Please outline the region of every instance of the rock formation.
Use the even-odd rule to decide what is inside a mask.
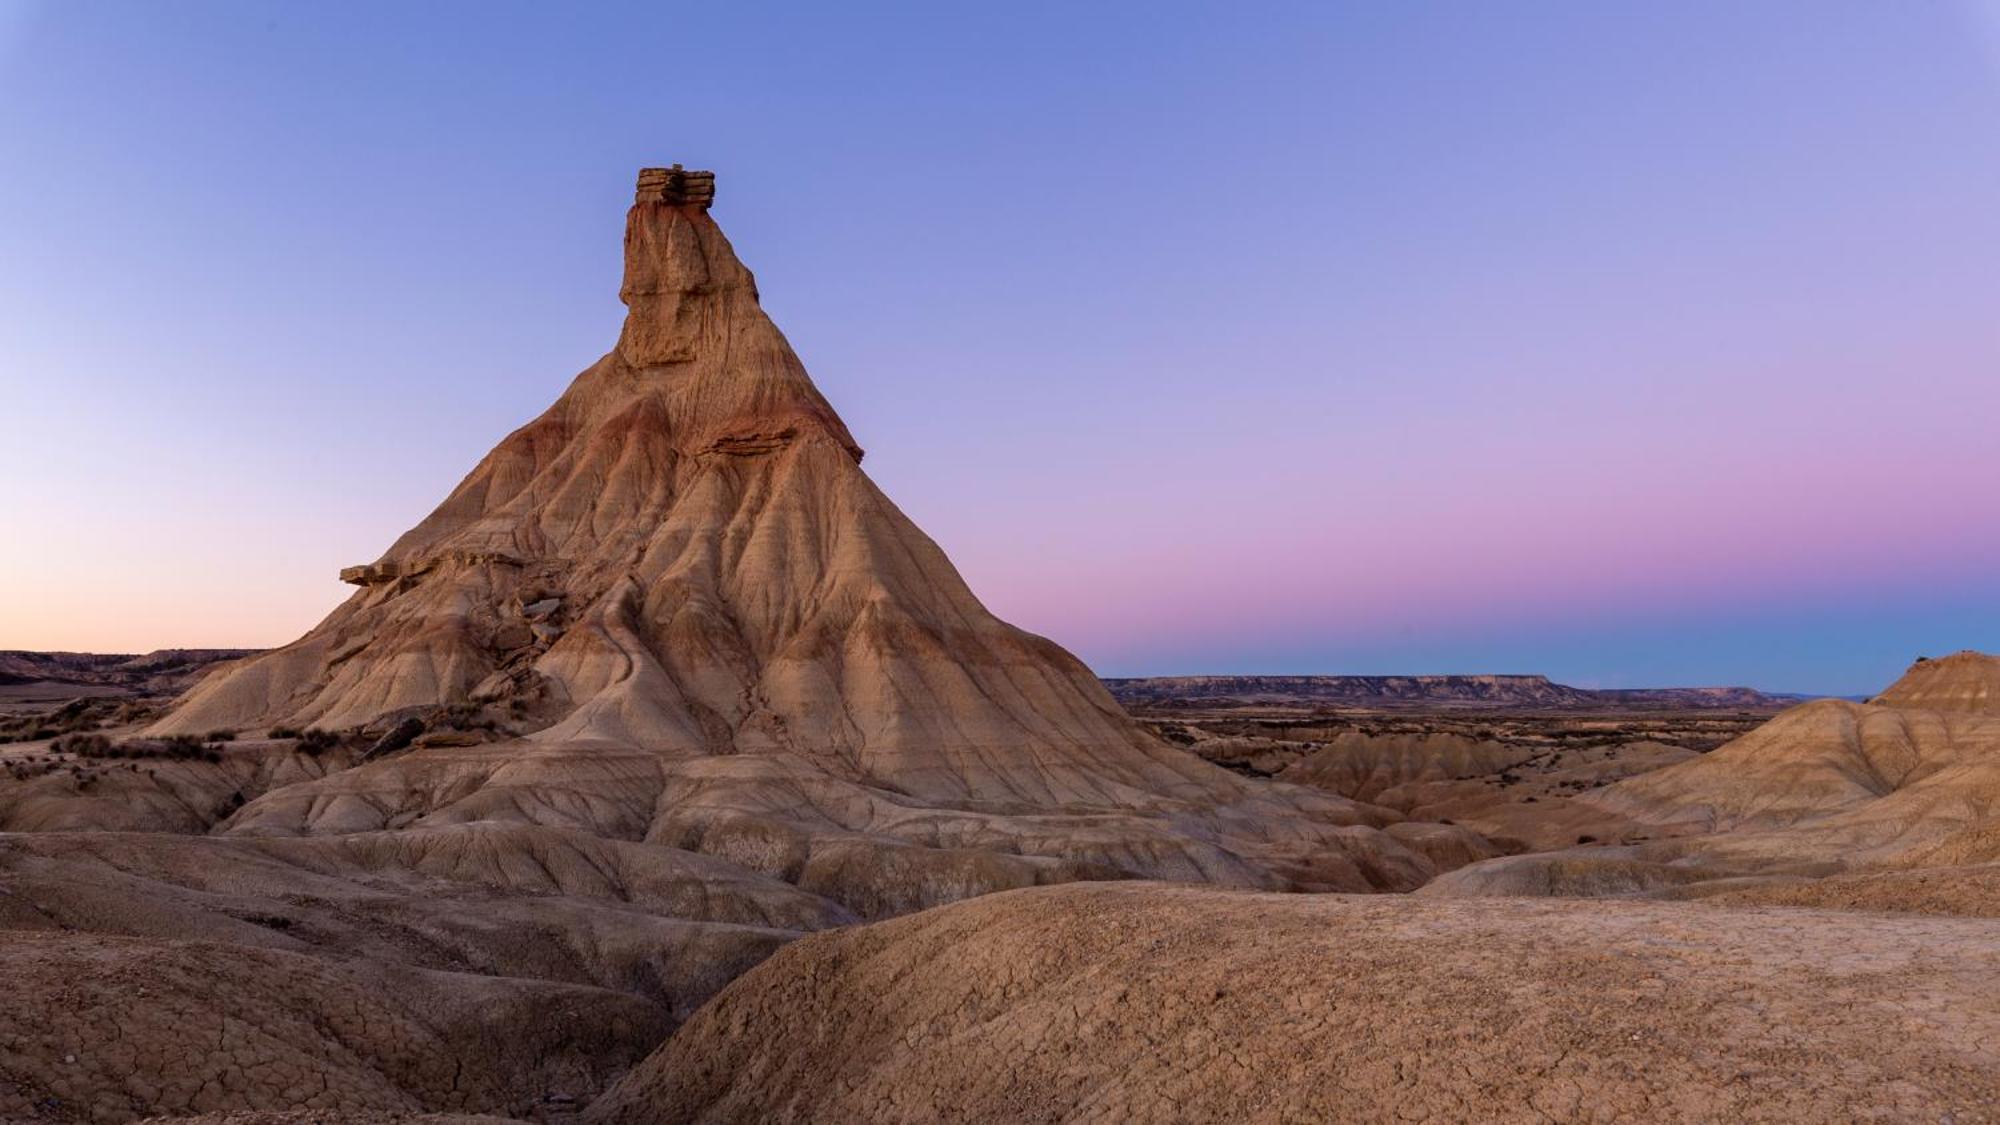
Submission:
[[[216,673],[155,727],[155,733],[372,725],[378,734],[446,707],[478,708],[487,745],[442,747],[417,736],[416,750],[255,794],[221,829],[242,835],[352,832],[494,820],[548,825],[705,851],[817,890],[864,914],[890,913],[987,890],[1067,878],[1142,875],[1266,887],[1407,889],[1479,848],[1475,841],[1383,834],[1396,813],[1302,789],[1254,785],[1155,739],[1130,720],[1083,665],[1054,643],[1001,623],[976,600],[945,556],[862,473],[862,451],[759,305],[756,284],[710,215],[713,176],[677,168],[643,171],[626,227],[622,297],[628,311],[617,347],[581,374],[546,413],[503,440],[435,511],[371,563],[341,572],[359,590],[303,639]]]
[[[714,177],[680,168],[643,171],[626,227],[621,338],[540,417],[504,439],[433,512],[373,562],[340,572],[356,591],[298,642],[218,667],[138,739],[80,727],[67,751],[46,742],[0,749],[0,830],[52,835],[0,835],[0,952],[19,1006],[47,1032],[0,1037],[0,1114],[58,1104],[99,1120],[223,1109],[544,1113],[537,1097],[588,1097],[727,981],[802,934],[999,890],[1081,879],[1151,877],[1274,889],[1403,890],[1492,851],[1476,834],[1308,788],[1243,779],[1158,740],[1127,717],[1080,661],[987,613],[940,551],[861,472],[862,451],[760,307],[755,283],[709,214]],[[92,1047],[106,1019],[137,1028],[124,1054]],[[169,1027],[220,1037],[222,1048],[189,1053]],[[156,961],[172,971],[140,996],[135,966]],[[229,1022],[236,999],[271,1009],[252,1023]],[[112,982],[85,996],[65,984],[77,972]],[[517,1022],[524,1033],[504,1050],[479,1046]]]

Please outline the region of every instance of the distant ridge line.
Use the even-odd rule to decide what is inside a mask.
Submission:
[[[1498,674],[1329,675],[1209,675],[1103,678],[1107,688],[1120,703],[1129,706],[1221,706],[1265,704],[1339,704],[1353,706],[1432,706],[1468,708],[1532,707],[1571,710],[1605,708],[1782,709],[1812,696],[1764,692],[1745,687],[1587,689],[1556,683],[1541,673]]]

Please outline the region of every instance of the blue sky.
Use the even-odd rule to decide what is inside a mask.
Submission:
[[[616,338],[619,229],[636,167],[674,161],[719,172],[717,216],[759,277],[766,304],[865,447],[871,474],[946,548],[996,612],[1065,643],[1104,673],[1526,670],[1605,685],[1733,682],[1840,694],[1874,690],[1920,653],[2000,645],[2000,370],[2000,89],[1993,8],[1971,4],[676,5],[0,3],[0,388],[12,439],[0,519],[23,532],[0,555],[0,647],[120,649],[287,641],[345,596],[333,571],[377,556],[504,433],[536,413]]]

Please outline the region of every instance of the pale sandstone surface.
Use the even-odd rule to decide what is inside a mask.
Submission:
[[[1479,902],[1264,894],[1132,884],[1079,885],[1009,893],[799,941],[734,983],[589,1110],[591,1122],[796,1121],[1838,1120],[1991,1121],[2000,1113],[2000,924],[1981,919],[1899,917],[1693,904],[1520,900]]]

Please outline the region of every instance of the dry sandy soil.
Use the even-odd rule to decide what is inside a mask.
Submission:
[[[2000,1115],[2000,948],[1992,922],[1658,903],[1517,900],[1483,903],[1084,885],[1004,894],[795,943],[729,988],[589,1111],[592,1122],[796,1121],[1826,1120],[1989,1121]]]

